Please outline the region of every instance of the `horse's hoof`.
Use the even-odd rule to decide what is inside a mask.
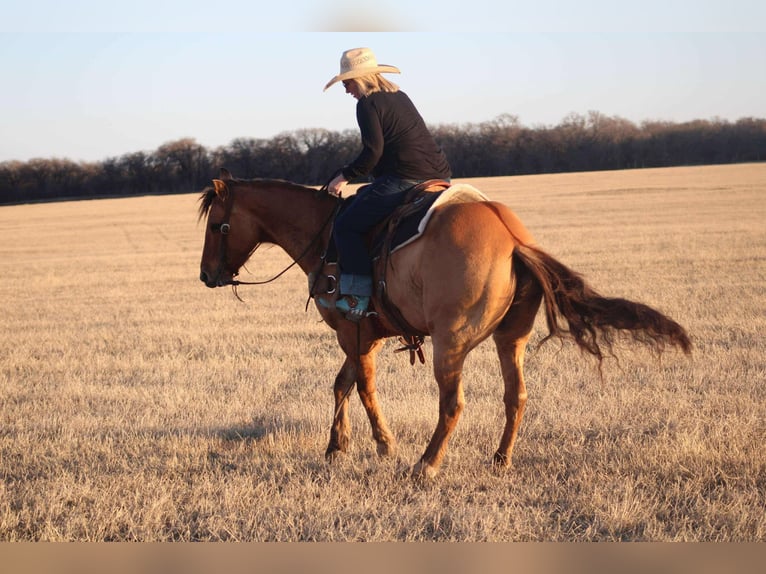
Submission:
[[[412,472],[412,476],[415,480],[426,482],[431,481],[435,478],[438,473],[438,469],[420,460],[414,467]]]
[[[387,457],[395,455],[397,451],[397,446],[395,442],[388,443],[382,442],[377,444],[377,454],[382,457]]]
[[[328,447],[325,453],[325,458],[328,462],[332,462],[341,459],[346,456],[346,452],[337,447]]]
[[[494,467],[499,468],[509,468],[511,465],[511,458],[499,452],[495,452],[493,458],[492,463]]]

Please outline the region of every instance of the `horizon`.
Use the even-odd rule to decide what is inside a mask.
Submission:
[[[82,165],[96,165],[138,153],[142,153],[148,156],[155,153],[163,146],[170,145],[186,140],[196,143],[209,152],[227,148],[237,140],[250,139],[269,141],[281,136],[299,135],[301,131],[323,130],[327,128],[309,127],[283,131],[268,137],[262,138],[251,136],[243,136],[235,137],[231,141],[215,146],[205,146],[192,136],[185,136],[159,143],[155,149],[129,150],[119,154],[91,160],[77,160],[66,156],[32,157],[23,160],[13,159],[0,160],[0,164],[17,162],[26,163],[35,161],[70,162]],[[595,113],[608,118],[629,121],[639,130],[643,130],[645,125],[655,123],[673,125],[693,124],[697,122],[707,122],[713,125],[717,123],[733,126],[744,120],[766,121],[766,118],[759,118],[751,116],[745,116],[731,120],[719,117],[703,118],[695,118],[678,122],[667,120],[650,119],[637,122],[618,116],[607,116],[595,110],[590,110],[586,113],[572,112],[555,124],[539,124],[531,126],[519,121],[518,124],[521,129],[538,130],[556,129],[564,124],[569,117],[577,116],[588,121],[591,113]],[[459,129],[469,129],[473,126],[478,126],[504,120],[501,115],[481,122],[469,122],[457,125]],[[437,129],[450,126],[450,124],[430,124],[431,129]],[[349,130],[340,130],[326,129],[330,132],[341,133]]]

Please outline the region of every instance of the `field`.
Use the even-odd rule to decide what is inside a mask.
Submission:
[[[485,341],[469,358],[465,372],[466,406],[439,476],[427,485],[411,480],[406,471],[420,457],[437,419],[437,392],[429,367],[411,366],[391,341],[379,355],[379,397],[399,442],[399,454],[389,459],[378,459],[361,404],[352,396],[353,442],[348,456],[329,465],[324,459],[333,407],[331,388],[342,354],[312,305],[306,312],[306,278],[296,269],[270,285],[240,288],[243,304],[227,289],[208,290],[197,280],[204,227],[196,221],[197,194],[0,207],[0,478],[0,541],[765,541],[766,530],[766,164],[757,164],[468,180],[491,197],[512,206],[546,250],[585,275],[600,293],[642,301],[667,313],[687,328],[695,346],[691,359],[673,352],[659,358],[640,348],[621,346],[618,358],[605,361],[602,380],[595,362],[570,344],[553,341],[536,348],[545,328],[540,314],[526,363],[529,401],[511,469],[498,471],[489,464],[503,425],[502,382],[493,344]],[[290,263],[280,248],[260,248],[242,278],[266,279]]]

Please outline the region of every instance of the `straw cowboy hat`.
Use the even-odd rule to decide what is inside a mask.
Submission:
[[[370,74],[383,72],[390,73],[400,73],[399,69],[393,66],[387,65],[379,65],[372,51],[368,48],[358,48],[345,51],[342,55],[340,62],[340,73],[331,79],[323,89],[326,90],[335,83],[337,82],[360,77]]]

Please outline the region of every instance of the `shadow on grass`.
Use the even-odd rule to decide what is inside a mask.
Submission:
[[[213,435],[227,442],[259,442],[263,440],[277,440],[283,437],[296,437],[314,433],[317,429],[311,428],[307,421],[300,419],[293,420],[280,415],[260,415],[253,418],[252,422],[223,428],[216,428],[211,431]]]

